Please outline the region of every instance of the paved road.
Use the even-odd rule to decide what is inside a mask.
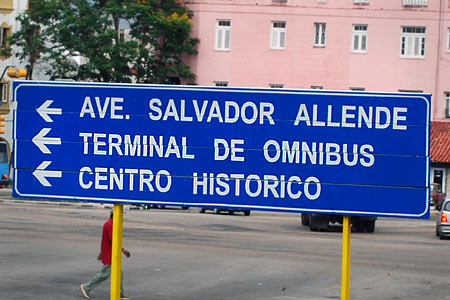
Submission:
[[[251,216],[202,214],[192,208],[186,211],[178,209],[154,210],[125,210],[124,225],[124,245],[133,252],[130,258],[124,258],[125,288],[132,299],[153,300],[243,299],[247,300],[334,299],[340,299],[341,251],[341,235],[338,227],[332,232],[312,232],[301,226],[298,214],[288,214],[253,212]],[[101,266],[96,259],[99,249],[102,224],[109,215],[108,206],[96,205],[0,200],[0,300],[31,299],[82,299],[78,285],[94,274]],[[450,269],[449,256],[450,240],[442,241],[434,237],[434,220],[380,219],[374,234],[352,234],[351,299],[449,299]],[[109,284],[104,284],[90,294],[92,299],[109,299]],[[8,198],[8,190],[1,190],[0,198]]]

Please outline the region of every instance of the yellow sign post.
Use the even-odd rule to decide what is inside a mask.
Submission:
[[[341,300],[350,300],[350,268],[351,246],[351,216],[344,216],[343,225],[343,231],[342,254],[342,269],[341,292]]]
[[[110,300],[120,300],[121,286],[121,280],[122,258],[122,247],[123,225],[123,204],[114,204],[113,223],[112,253],[111,277],[111,281]]]

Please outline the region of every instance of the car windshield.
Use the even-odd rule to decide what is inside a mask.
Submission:
[[[448,201],[444,203],[443,211],[444,210],[449,211],[450,209],[450,201]]]
[[[8,157],[7,148],[7,144],[5,143],[0,143],[0,163],[8,163]]]
[[[434,192],[440,192],[440,186],[437,184],[432,184],[431,187],[431,191]]]

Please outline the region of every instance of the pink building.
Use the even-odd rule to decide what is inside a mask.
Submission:
[[[425,92],[433,94],[432,121],[450,121],[450,0],[211,0],[185,0],[186,5],[194,12],[194,36],[200,38],[199,56],[190,58],[189,62],[193,72],[197,74],[197,84],[205,86],[224,86],[298,88],[302,89],[319,88],[335,90],[358,90],[396,92],[401,91]],[[432,143],[432,158],[431,182],[440,183],[450,197],[450,148],[442,146],[441,137],[445,135],[435,133]],[[433,160],[438,155],[439,159]]]
[[[190,64],[200,86],[222,85],[252,87],[276,87],[310,89],[319,88],[338,90],[361,89],[369,91],[419,91],[433,94],[432,120],[443,120],[450,116],[450,63],[450,0],[431,1],[426,0],[189,0],[185,3],[194,13],[194,35],[200,38],[199,55],[190,60]]]

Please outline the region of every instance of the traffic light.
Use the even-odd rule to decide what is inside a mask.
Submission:
[[[0,115],[0,134],[5,134],[5,124],[6,126],[5,119],[5,115]]]
[[[9,68],[7,71],[7,75],[12,78],[16,78],[27,77],[27,70],[25,69]]]

